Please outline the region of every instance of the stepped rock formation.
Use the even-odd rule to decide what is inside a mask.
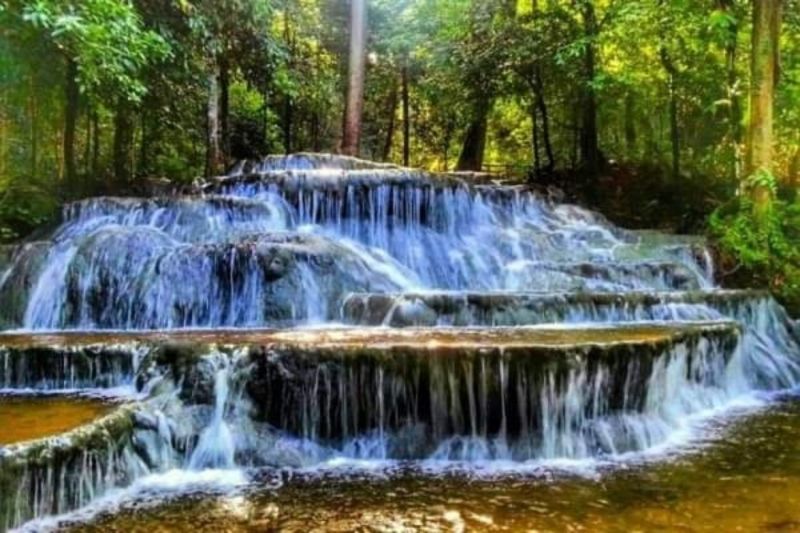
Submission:
[[[0,449],[0,529],[85,506],[109,490],[158,473],[217,469],[310,467],[342,461],[410,461],[434,465],[527,464],[555,459],[612,460],[667,443],[705,413],[721,411],[741,398],[794,387],[800,379],[799,335],[781,307],[767,293],[715,289],[711,259],[700,239],[618,229],[597,214],[525,188],[466,183],[459,178],[336,156],[301,154],[242,163],[228,175],[196,185],[190,194],[149,198],[93,198],[65,206],[62,224],[43,240],[3,251],[0,263],[0,369],[0,387],[4,393],[123,393],[126,403],[107,417],[67,434]]]

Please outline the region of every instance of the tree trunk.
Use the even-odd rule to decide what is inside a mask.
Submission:
[[[626,152],[626,159],[632,160],[635,159],[636,145],[637,135],[636,137],[635,114],[635,102],[632,91],[627,91],[625,98],[624,123],[624,129]]]
[[[407,60],[404,63],[402,73],[402,102],[403,124],[403,165],[407,167],[410,165],[410,131],[411,127],[410,118],[409,74]]]
[[[294,108],[291,96],[287,94],[284,98],[283,107],[283,125],[282,129],[283,133],[283,137],[284,152],[288,154],[292,153],[293,147],[293,132]]]
[[[282,120],[283,145],[285,154],[290,154],[293,150],[294,103],[292,96],[288,90],[284,95],[283,101]],[[294,70],[295,64],[295,41],[292,33],[291,16],[291,12],[288,6],[284,13],[284,39],[288,52],[288,68],[290,72]]]
[[[788,181],[791,186],[796,189],[800,184],[800,144],[795,147],[794,152],[789,164],[788,171]]]
[[[264,144],[262,148],[265,154],[272,153],[272,141],[269,134],[270,126],[270,108],[271,92],[269,82],[267,80],[262,90],[263,101],[262,110],[262,123],[261,125],[263,133]]]
[[[92,131],[93,135],[92,150],[92,158],[91,169],[92,177],[94,180],[98,180],[99,166],[100,140],[100,128],[98,115],[96,109],[92,113],[92,125],[93,123]]]
[[[92,131],[92,113],[87,109],[86,116],[86,124],[85,133],[84,152],[82,158],[82,170],[85,176],[90,176],[91,170],[90,164],[91,159]]]
[[[147,176],[151,170],[149,169],[150,141],[148,127],[148,114],[147,110],[150,106],[144,105],[141,110],[140,123],[139,163],[137,168],[139,175]]]
[[[206,158],[206,167],[205,172],[207,177],[214,176],[219,174],[220,160],[219,115],[219,99],[218,76],[216,65],[212,70],[208,77],[207,129]]]
[[[229,110],[230,69],[227,59],[223,57],[219,63],[219,111],[220,133],[220,158],[222,166],[225,167],[230,163],[231,147],[230,137]]]
[[[587,40],[585,47],[583,61],[583,82],[581,100],[582,121],[580,135],[581,166],[587,177],[592,178],[597,176],[601,169],[601,156],[599,147],[597,121],[597,103],[595,91],[593,85],[595,76],[596,62],[595,42],[598,30],[593,0],[582,0],[583,7],[582,12],[585,36]]]
[[[461,153],[456,168],[459,171],[480,171],[483,166],[483,162],[488,124],[488,116],[490,109],[490,104],[487,97],[480,97],[475,107],[473,118],[467,130]]]
[[[351,0],[350,33],[349,68],[348,82],[343,133],[342,150],[344,154],[354,156],[358,155],[360,143],[365,74],[366,46],[366,29],[367,23],[366,0]]]
[[[774,96],[779,74],[779,43],[781,20],[781,0],[753,0],[753,19],[750,98],[750,116],[746,160],[746,174],[750,175],[760,170],[773,172],[773,112]],[[751,194],[754,201],[756,213],[763,213],[771,204],[771,191],[762,184],[752,187]]]
[[[659,52],[661,63],[668,75],[669,105],[670,133],[672,164],[672,178],[677,179],[680,174],[680,136],[678,114],[677,87],[677,70],[665,45],[662,41]]]
[[[8,120],[6,95],[0,95],[0,180],[5,178],[7,158]]]
[[[388,120],[386,137],[382,153],[382,160],[386,162],[390,160],[396,126],[396,115],[398,100],[398,90],[397,83],[396,80],[392,87],[389,98],[388,107]]]
[[[534,103],[531,107],[530,111],[532,126],[532,149],[534,173],[537,177],[540,172],[540,159],[539,152],[540,152],[538,131],[537,108]]]
[[[113,158],[114,174],[115,180],[118,185],[124,188],[132,182],[132,158],[134,131],[133,119],[129,103],[120,98],[117,107],[114,122]]]
[[[38,115],[37,88],[33,76],[30,77],[30,91],[28,97],[28,102],[30,121],[30,169],[31,177],[36,177],[38,169]]]
[[[741,156],[742,130],[741,126],[742,118],[741,103],[738,88],[739,78],[736,65],[737,55],[737,41],[739,26],[733,14],[734,6],[734,0],[717,0],[718,9],[727,12],[734,21],[731,31],[726,40],[725,47],[727,78],[726,96],[730,103],[729,110],[730,132],[734,148],[733,174],[738,180],[741,176],[741,169],[742,165]]]
[[[544,171],[549,174],[554,173],[555,165],[554,153],[551,140],[549,126],[549,114],[544,94],[544,84],[541,69],[538,65],[534,71],[535,88],[536,86],[535,94],[536,104],[541,118],[542,140],[547,158],[548,163]]]
[[[65,94],[65,117],[63,139],[63,150],[66,174],[66,181],[69,187],[72,191],[77,185],[77,169],[75,147],[76,133],[80,99],[80,91],[77,80],[78,72],[77,64],[73,59],[69,58],[67,60]]]

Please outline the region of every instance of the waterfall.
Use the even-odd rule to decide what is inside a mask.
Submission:
[[[189,468],[197,470],[208,468],[234,468],[235,443],[231,431],[224,418],[229,395],[230,364],[223,355],[215,359],[214,366],[216,367],[214,381],[214,411],[209,425],[201,434],[196,448],[189,459]]]
[[[47,241],[17,257],[3,277],[0,295],[13,293],[20,303],[0,312],[0,323],[24,329],[140,329],[278,326],[333,321],[348,293],[445,289],[494,291],[503,290],[572,291],[689,290],[708,288],[712,271],[705,248],[696,241],[623,231],[586,209],[555,203],[526,188],[473,186],[454,178],[387,166],[360,164],[353,170],[348,163],[328,158],[323,161],[343,168],[315,168],[311,157],[287,161],[288,169],[265,163],[258,174],[235,174],[209,183],[195,196],[142,199],[94,198],[65,206],[63,223]]]
[[[239,164],[229,175],[202,182],[184,195],[149,198],[91,198],[65,206],[61,225],[40,241],[17,246],[0,277],[0,390],[18,394],[126,391],[128,403],[111,418],[69,434],[0,449],[0,529],[80,508],[119,487],[147,487],[150,480],[177,480],[250,468],[297,468],[400,461],[426,465],[527,464],[565,460],[614,462],[674,445],[693,434],[697,422],[739,404],[759,405],[800,382],[800,335],[783,308],[767,292],[722,290],[714,286],[714,264],[702,239],[623,230],[585,208],[559,203],[531,188],[470,184],[459,178],[337,156],[298,154]]]

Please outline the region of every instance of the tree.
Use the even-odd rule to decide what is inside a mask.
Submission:
[[[342,146],[341,150],[344,154],[353,156],[358,155],[361,135],[361,124],[364,101],[367,17],[366,0],[351,0],[350,30],[347,95],[346,100]]]
[[[74,5],[54,0],[23,1],[18,13],[23,23],[28,24],[58,51],[65,63],[65,114],[63,138],[63,153],[67,183],[74,189],[77,185],[77,170],[75,144],[80,101],[80,95],[103,94],[131,102],[139,102],[146,91],[140,75],[147,64],[167,56],[169,51],[164,40],[155,33],[145,29],[138,14],[130,4],[122,0],[87,0]]]
[[[580,145],[581,163],[582,169],[588,177],[595,177],[601,170],[601,155],[599,145],[597,121],[597,100],[594,86],[596,73],[596,42],[599,30],[594,4],[594,0],[581,0],[581,15],[583,24],[585,40],[583,58],[583,77],[581,89],[581,114]]]
[[[746,174],[751,175],[758,173],[772,174],[773,170],[773,111],[775,92],[779,77],[779,61],[782,0],[753,0],[753,22],[751,64],[750,111],[746,160]],[[762,180],[755,180],[750,189],[756,212],[762,212],[770,205],[772,193],[769,186]]]

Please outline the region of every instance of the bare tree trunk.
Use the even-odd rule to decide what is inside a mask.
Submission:
[[[729,111],[730,130],[734,149],[733,174],[738,180],[741,176],[742,162],[741,152],[742,134],[741,122],[742,118],[741,103],[738,89],[739,77],[736,65],[737,55],[737,39],[739,28],[739,23],[733,13],[735,5],[734,0],[717,0],[717,8],[728,13],[732,24],[731,30],[726,40],[725,47],[727,78],[726,96],[730,102]]]
[[[219,62],[219,112],[220,134],[220,158],[222,166],[226,167],[230,162],[231,145],[230,140],[230,124],[229,99],[230,77],[230,70],[227,58],[222,57]]]
[[[100,141],[100,127],[98,114],[95,109],[92,113],[92,120],[93,126],[92,131],[93,135],[92,150],[92,157],[91,168],[92,178],[96,180],[98,179],[99,167]]]
[[[774,95],[779,76],[779,44],[781,21],[781,0],[753,0],[753,23],[751,65],[750,114],[746,160],[746,174],[750,175],[760,170],[773,172],[773,115]],[[756,213],[763,213],[771,204],[771,191],[762,184],[757,184],[750,190],[755,206]]]
[[[114,127],[113,153],[114,167],[114,175],[117,184],[124,187],[131,183],[132,179],[132,152],[134,133],[134,126],[130,107],[129,103],[120,98],[118,102],[115,114]]]
[[[38,108],[36,84],[34,79],[31,75],[30,82],[30,92],[28,96],[28,102],[30,121],[30,169],[31,177],[35,177],[38,170]]]
[[[626,93],[625,99],[624,122],[624,128],[626,152],[627,152],[626,159],[635,159],[637,135],[636,137],[635,114],[635,102],[632,91],[628,90]]]
[[[483,162],[488,125],[488,117],[490,109],[490,103],[486,97],[480,96],[475,107],[473,118],[467,130],[461,153],[456,168],[459,171],[480,171],[483,166]]]
[[[800,143],[795,148],[794,152],[789,164],[788,171],[788,182],[792,187],[797,188],[800,184]]]
[[[363,105],[366,51],[366,36],[367,16],[365,0],[351,0],[350,35],[349,67],[348,84],[343,133],[342,150],[344,154],[353,156],[358,155],[360,142]]]
[[[76,133],[80,99],[80,92],[77,79],[78,73],[78,67],[74,60],[67,58],[65,93],[65,117],[63,139],[63,150],[66,173],[66,181],[71,190],[77,186],[77,170],[75,148]]]
[[[291,94],[287,91],[283,98],[282,125],[284,152],[289,155],[293,150],[294,105]],[[288,65],[290,71],[294,70],[295,58],[295,46],[291,23],[291,11],[287,8],[284,14],[284,39],[289,52]]]
[[[208,77],[207,130],[206,163],[206,176],[213,176],[219,174],[220,159],[219,116],[219,100],[218,73],[215,65]]]
[[[540,153],[537,118],[537,108],[535,104],[532,104],[530,110],[532,126],[532,149],[534,174],[538,176],[541,169],[539,151]]]
[[[410,131],[411,127],[410,110],[409,79],[409,73],[407,59],[406,59],[403,66],[402,75],[402,99],[403,121],[403,165],[407,167],[410,165]]]
[[[5,178],[7,156],[7,150],[8,124],[6,107],[7,107],[6,94],[0,94],[0,179]]]
[[[597,120],[597,100],[593,85],[595,76],[596,62],[595,40],[598,32],[597,23],[593,0],[582,0],[582,12],[585,36],[587,40],[584,51],[583,82],[581,99],[582,123],[580,138],[581,166],[586,175],[591,178],[599,174],[601,167],[601,155],[599,147]]]
[[[536,105],[539,111],[541,118],[542,140],[547,158],[547,165],[544,170],[549,174],[553,174],[555,167],[555,158],[550,135],[549,122],[549,114],[544,94],[544,84],[541,69],[538,65],[534,71],[535,93]]]
[[[294,112],[294,108],[291,96],[287,94],[284,98],[283,107],[283,137],[284,150],[286,154],[292,153],[293,147],[293,132]]]
[[[148,114],[147,112],[148,106],[146,105],[142,107],[140,119],[139,162],[137,170],[140,175],[148,176],[149,172],[150,138],[148,128]]]
[[[390,160],[396,126],[396,115],[398,100],[398,92],[397,81],[394,81],[389,97],[388,108],[388,120],[386,137],[382,153],[382,160],[386,162]]]
[[[92,113],[88,109],[85,116],[86,118],[85,139],[84,146],[84,152],[82,158],[82,170],[85,176],[90,176],[91,169],[90,164],[91,157],[92,131]]]
[[[659,52],[661,63],[668,75],[669,103],[670,132],[672,163],[672,175],[673,179],[677,179],[680,175],[680,137],[678,113],[677,90],[677,70],[665,45],[662,41]]]

